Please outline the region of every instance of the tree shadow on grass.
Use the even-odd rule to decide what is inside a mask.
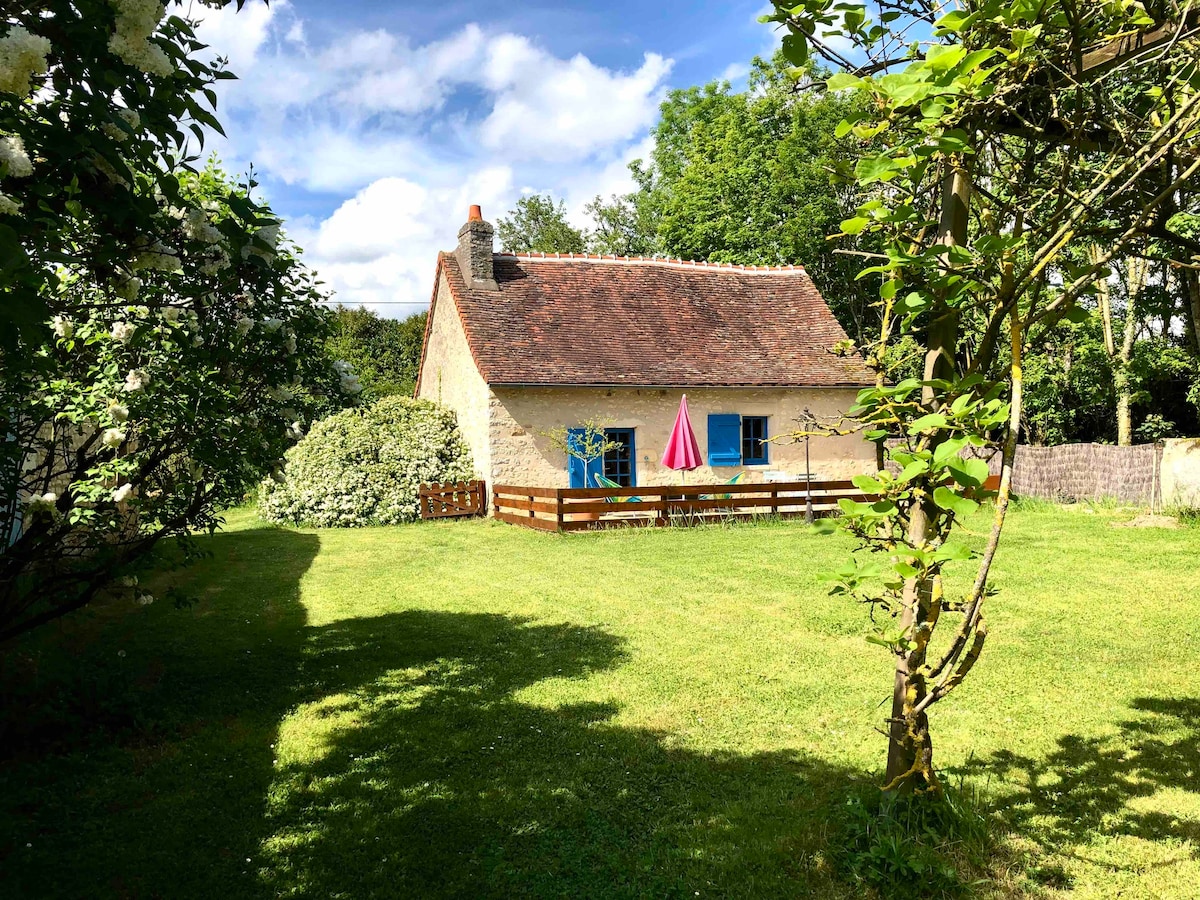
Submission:
[[[963,771],[982,778],[999,778],[1018,789],[1004,798],[1000,815],[1007,826],[1053,853],[1103,837],[1128,836],[1154,842],[1190,842],[1192,855],[1200,856],[1200,821],[1145,808],[1140,802],[1164,790],[1181,791],[1200,796],[1200,700],[1189,698],[1145,698],[1134,699],[1131,707],[1141,715],[1120,723],[1118,736],[1098,738],[1067,735],[1059,738],[1056,751],[1037,759],[1006,750],[963,767]],[[1070,887],[1070,878],[1061,868],[1051,865],[1041,871],[1042,880],[1056,887]]]
[[[3,714],[10,743],[0,762],[0,874],[7,896],[235,897],[550,896],[857,896],[823,863],[829,821],[858,772],[794,753],[708,754],[674,746],[669,735],[620,724],[616,700],[549,706],[547,685],[612,670],[627,658],[622,639],[599,628],[535,622],[509,616],[412,610],[315,626],[307,624],[298,588],[320,545],[315,535],[265,529],[202,539],[214,556],[191,573],[191,590],[203,599],[195,610],[97,610],[96,627],[71,626],[17,648],[33,668],[7,667],[6,684],[32,680],[26,712],[49,700],[39,722],[22,721],[18,703]]]
[[[198,538],[210,556],[174,578],[200,599],[195,607],[179,611],[162,602],[143,608],[126,599],[100,603],[0,648],[0,883],[11,897],[126,897],[244,895],[243,885],[258,893],[245,861],[261,836],[263,795],[273,776],[272,753],[280,719],[294,701],[296,677],[305,642],[305,612],[299,597],[299,584],[319,550],[318,536],[266,528]]]
[[[313,636],[306,666],[310,679],[327,691],[331,662],[365,653],[390,670],[370,679],[335,679],[352,692],[314,710],[333,719],[312,757],[284,762],[272,787],[262,880],[281,896],[708,896],[844,895],[819,862],[829,810],[855,773],[792,753],[708,755],[670,746],[664,735],[616,724],[618,704],[600,701],[550,707],[523,698],[522,691],[548,679],[578,678],[619,664],[624,657],[620,640],[596,628],[535,624],[503,616],[407,612],[372,619],[346,621]]]

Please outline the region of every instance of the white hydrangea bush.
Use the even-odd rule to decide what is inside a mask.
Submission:
[[[423,483],[459,481],[471,478],[473,470],[470,452],[459,431],[454,413],[432,402],[401,397],[387,397],[370,406],[349,409],[314,423],[307,435],[285,454],[285,469],[262,483],[259,498],[260,513],[270,522],[311,527],[356,527],[403,524],[419,518],[418,488]]]

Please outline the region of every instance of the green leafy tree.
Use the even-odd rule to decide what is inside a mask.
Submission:
[[[884,255],[862,275],[882,276],[880,330],[869,357],[879,365],[896,335],[912,336],[924,350],[922,377],[892,381],[882,368],[876,387],[862,391],[851,413],[867,425],[867,438],[888,445],[889,469],[855,483],[878,500],[868,503],[843,502],[843,524],[864,548],[838,575],[837,590],[869,603],[885,623],[872,638],[890,653],[893,684],[885,787],[898,793],[938,791],[928,710],[960,686],[980,659],[988,634],[983,611],[1010,497],[1012,465],[1022,418],[1025,350],[1062,318],[1083,319],[1089,314],[1077,305],[1112,261],[1130,256],[1147,237],[1185,248],[1170,222],[1179,194],[1200,172],[1200,77],[1195,66],[1197,13],[1190,5],[1118,3],[1015,3],[987,0],[935,4],[917,0],[890,2],[877,22],[867,4],[842,0],[777,0],[767,20],[784,29],[783,51],[797,67],[821,61],[847,70],[829,77],[826,87],[864,98],[839,131],[876,142],[854,165],[861,190],[878,192],[841,228],[844,235],[876,234]],[[978,510],[989,467],[971,451],[1001,452],[1002,471],[991,531],[981,554],[954,539],[958,524]],[[975,575],[958,586],[948,563],[976,559]],[[1074,243],[1102,246],[1100,255],[1078,263]],[[929,41],[912,42],[914,31],[929,33]],[[837,48],[847,43],[854,48],[853,60]]]
[[[306,429],[311,410],[326,397],[352,395],[359,387],[348,364],[333,368],[319,351],[328,320],[313,276],[301,265],[272,210],[252,198],[253,181],[236,186],[213,164],[197,173],[195,147],[217,122],[210,110],[214,82],[231,75],[204,62],[190,22],[140,0],[45,0],[5,11],[0,30],[0,436],[0,640],[80,607],[118,583],[160,539],[218,526],[220,505],[241,497]]]
[[[498,222],[497,231],[503,249],[512,252],[540,252],[581,253],[585,251],[587,243],[585,234],[567,222],[565,204],[561,201],[556,202],[550,195],[533,194],[521,198],[507,216]]]
[[[396,394],[409,396],[413,394],[419,367],[428,313],[421,312],[400,320],[383,318],[373,311],[361,308],[348,308],[339,305],[334,311],[330,335],[326,343],[327,354],[334,360],[344,360],[352,364],[362,383],[364,399],[373,399]]]
[[[839,250],[870,251],[876,243],[869,235],[837,249],[826,238],[866,198],[848,176],[856,146],[835,138],[836,129],[859,101],[841,96],[797,89],[781,56],[771,63],[756,58],[746,91],[734,93],[727,81],[673,91],[662,106],[652,157],[631,167],[638,189],[628,196],[594,200],[587,210],[598,224],[592,238],[594,249],[604,252],[670,255],[683,258],[746,264],[804,264],[849,334],[858,338],[872,325],[874,292],[870,282],[855,281],[861,261]]]

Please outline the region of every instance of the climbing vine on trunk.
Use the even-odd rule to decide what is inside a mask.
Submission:
[[[1009,501],[1020,419],[1023,350],[1061,319],[1087,316],[1078,304],[1112,263],[1149,239],[1176,246],[1194,263],[1200,263],[1200,246],[1170,228],[1181,188],[1200,171],[1200,81],[1195,64],[1200,18],[1192,4],[1039,0],[936,3],[914,0],[869,4],[839,0],[777,0],[767,20],[782,30],[784,54],[800,68],[818,62],[842,69],[823,84],[827,90],[860,92],[868,102],[838,133],[873,140],[880,151],[858,160],[853,177],[874,196],[841,226],[845,236],[876,232],[884,249],[858,277],[879,280],[882,325],[877,340],[861,349],[880,372],[876,386],[861,392],[852,413],[864,425],[867,438],[886,447],[884,471],[855,481],[875,502],[844,502],[840,525],[858,537],[862,549],[836,574],[835,589],[870,605],[877,628],[872,639],[887,649],[895,666],[885,789],[901,792],[938,790],[929,710],[958,687],[981,658],[988,634],[984,611]],[[895,381],[886,369],[887,348],[905,335],[914,338],[924,353],[923,376]],[[991,527],[983,551],[970,550],[955,534],[992,497]],[[998,492],[985,491],[989,455],[1002,459]]]

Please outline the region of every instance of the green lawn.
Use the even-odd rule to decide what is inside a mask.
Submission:
[[[845,539],[811,536],[799,525],[616,532],[558,537],[482,521],[322,533],[271,529],[238,511],[227,532],[201,541],[212,557],[178,578],[202,600],[190,609],[115,603],[90,610],[5,649],[0,661],[0,892],[5,897],[862,897],[830,863],[828,846],[848,790],[877,776],[882,760],[881,701],[891,688],[886,655],[864,642],[865,610],[827,595],[817,576],[849,547]],[[1200,531],[1113,528],[1114,514],[1048,509],[1016,512],[997,567],[989,647],[967,684],[932,715],[938,762],[989,795],[999,845],[986,894],[1097,897],[1195,897],[1200,872]]]

